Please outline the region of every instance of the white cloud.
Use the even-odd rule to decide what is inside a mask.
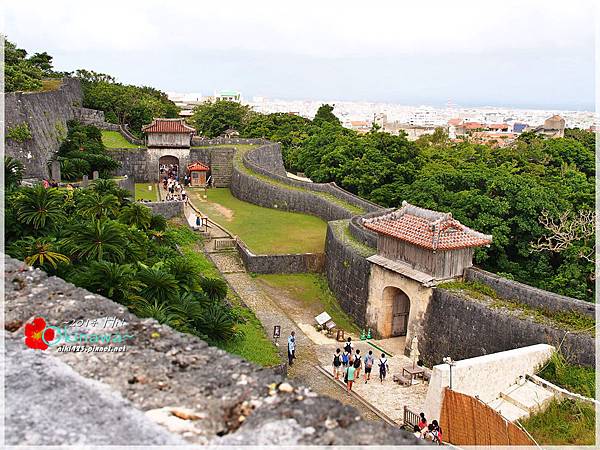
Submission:
[[[554,49],[593,48],[593,0],[511,0],[490,4],[481,0],[429,1],[412,2],[402,1],[385,2],[305,0],[301,2],[275,1],[231,1],[224,2],[144,0],[140,1],[108,0],[101,3],[67,0],[39,1],[10,1],[5,7],[7,35],[21,45],[58,51],[110,51],[121,52],[144,51],[155,52],[157,56],[176,47],[189,49],[190,54],[208,51],[242,50],[306,55],[320,57],[413,54],[425,55],[522,50],[550,51]]]

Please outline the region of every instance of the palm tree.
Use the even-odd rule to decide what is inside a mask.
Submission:
[[[133,307],[133,312],[140,317],[151,317],[160,323],[169,325],[177,323],[179,318],[176,312],[167,304],[156,300],[152,301],[142,300]]]
[[[130,264],[119,264],[106,261],[93,261],[86,269],[75,276],[73,280],[75,284],[110,298],[121,303],[127,303],[131,296],[137,294],[141,289],[141,283],[134,278],[136,271]]]
[[[176,301],[179,295],[179,291],[177,281],[173,275],[156,267],[141,269],[137,274],[137,278],[143,285],[140,295],[147,300],[156,301],[160,303],[168,303]]]
[[[153,230],[159,231],[165,231],[167,227],[167,221],[165,217],[161,215],[157,214],[153,214],[151,219],[149,228]]]
[[[152,220],[152,213],[151,209],[146,206],[139,203],[134,203],[122,209],[119,218],[120,221],[128,225],[133,225],[140,229],[145,230],[149,228]]]
[[[79,199],[79,212],[82,216],[96,219],[107,218],[114,218],[117,214],[119,210],[119,203],[118,199],[115,195],[111,194],[100,195],[99,193],[92,191],[85,192],[83,197]]]
[[[63,194],[57,189],[53,188],[47,189],[41,184],[38,184],[33,187],[29,187],[21,189],[21,194],[15,200],[18,205],[17,214],[17,218],[20,222],[28,225],[32,225],[35,230],[38,230],[56,225],[65,218],[62,208],[63,200]]]
[[[16,159],[12,157],[8,156],[4,156],[5,183],[5,186],[7,190],[14,188],[20,185],[22,180],[24,167],[22,163]]]
[[[102,219],[100,220],[93,220],[82,225],[73,226],[69,231],[69,235],[65,240],[66,247],[70,249],[71,254],[82,260],[102,260],[118,262],[125,260],[125,248],[127,244],[127,231],[121,223],[108,219]]]
[[[32,266],[44,268],[50,266],[55,269],[58,263],[62,262],[66,263],[70,262],[69,258],[65,255],[56,251],[55,239],[49,238],[35,238],[30,236],[26,238],[15,242],[11,246],[9,251],[11,255],[24,259],[24,262]]]
[[[122,205],[126,203],[126,199],[132,195],[127,190],[123,189],[116,184],[113,180],[107,179],[98,179],[91,184],[91,189],[96,192],[100,195],[105,195],[110,194],[115,195],[118,199],[120,204]]]

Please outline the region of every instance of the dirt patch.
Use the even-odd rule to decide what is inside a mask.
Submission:
[[[225,220],[229,222],[233,220],[234,212],[231,210],[217,203],[210,203],[211,206],[214,210],[225,218]]]

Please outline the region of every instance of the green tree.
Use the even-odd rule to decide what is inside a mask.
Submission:
[[[34,230],[41,230],[45,228],[51,228],[57,225],[63,221],[65,217],[62,208],[63,196],[59,190],[55,188],[46,189],[42,184],[38,184],[32,187],[22,188],[19,195],[15,200],[18,205],[17,214],[17,219],[22,223],[32,226]]]
[[[152,302],[155,301],[160,303],[158,304],[173,302],[176,300],[179,295],[179,290],[176,278],[168,272],[155,267],[141,269],[137,274],[137,278],[142,284],[140,295],[147,300]]]
[[[68,231],[68,235],[65,241],[66,248],[68,248],[72,257],[85,261],[97,261],[102,260],[116,262],[120,262],[124,260],[126,255],[125,250],[127,243],[127,230],[123,225],[113,220],[107,219],[93,220],[80,224],[73,224]]]
[[[341,126],[341,122],[333,112],[335,105],[324,104],[319,107],[313,120],[316,125],[320,125],[324,122],[326,122],[334,125]]]
[[[77,285],[112,299],[123,304],[127,304],[131,303],[132,299],[136,298],[141,289],[141,283],[135,279],[136,270],[129,264],[121,264],[105,261],[93,261],[83,270],[75,276],[74,281]]]
[[[112,194],[101,195],[96,192],[90,191],[85,193],[86,195],[80,198],[78,211],[80,215],[95,219],[109,218],[111,219],[115,218],[119,211],[120,205],[118,198]]]
[[[146,206],[142,204],[138,203],[133,203],[122,209],[119,219],[121,222],[131,226],[131,225],[143,230],[147,230],[150,226],[152,219],[152,211]]]
[[[225,101],[218,101],[214,103],[205,102],[195,107],[190,121],[199,133],[210,138],[219,136],[228,129],[232,129],[241,130],[246,116],[250,111],[249,107],[235,102]]]

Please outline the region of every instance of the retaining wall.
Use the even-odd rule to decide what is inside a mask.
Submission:
[[[344,311],[351,316],[360,327],[366,327],[366,312],[369,292],[370,264],[365,258],[366,254],[351,244],[341,230],[346,225],[345,221],[328,222],[325,247],[326,257],[325,270],[329,286]]]
[[[26,93],[20,92],[4,94],[5,108],[5,155],[15,158],[23,163],[25,169],[24,178],[45,178],[49,175],[47,163],[58,149],[67,132],[67,121],[75,118],[75,109],[82,105],[82,93],[79,80],[72,78],[65,78],[59,88],[51,91]],[[14,127],[25,123],[33,136],[22,143],[8,138],[8,132]]]
[[[143,202],[141,203],[148,207],[152,210],[153,214],[161,215],[167,219],[178,216],[183,214],[184,210],[185,201],[166,201],[162,202]]]
[[[270,142],[265,139],[261,138],[228,138],[220,137],[209,139],[197,136],[192,136],[192,146],[203,146],[226,145],[256,145],[267,144]]]
[[[465,281],[476,281],[481,282],[493,288],[500,297],[510,300],[519,302],[535,308],[540,308],[552,311],[572,311],[592,317],[596,318],[596,305],[592,303],[542,290],[519,282],[507,279],[481,269],[472,267],[465,270]]]
[[[240,239],[236,239],[236,247],[245,267],[248,272],[264,274],[298,273],[317,272],[322,272],[324,267],[325,255],[313,253],[297,254],[256,255],[251,252]]]
[[[92,125],[97,127],[101,129],[113,131],[120,131],[120,127],[118,124],[114,124],[106,122],[104,112],[99,110],[92,109],[88,108],[80,107],[75,109],[74,113],[75,117],[74,118],[81,123],[88,125]]]
[[[594,337],[585,333],[572,333],[560,328],[518,316],[518,312],[492,307],[482,302],[467,298],[456,292],[435,287],[432,299],[425,315],[423,334],[419,338],[421,357],[429,367],[442,363],[443,357],[449,356],[456,360],[466,359],[541,343],[548,344],[560,349],[567,359],[574,363],[591,367],[595,366],[595,352]]]

